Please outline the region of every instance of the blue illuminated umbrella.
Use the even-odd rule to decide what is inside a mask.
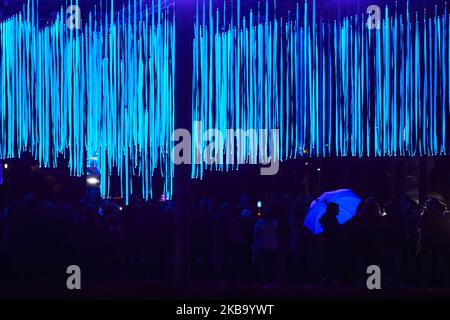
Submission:
[[[304,222],[304,226],[308,228],[313,234],[319,234],[323,232],[322,226],[319,222],[320,219],[326,211],[327,204],[332,202],[339,205],[339,214],[336,216],[340,224],[343,224],[352,218],[356,214],[357,208],[361,200],[360,198],[349,189],[341,189],[336,191],[326,192],[317,199],[312,202],[309,210]]]

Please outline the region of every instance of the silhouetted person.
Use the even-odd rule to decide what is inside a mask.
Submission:
[[[304,276],[305,270],[301,268],[304,266],[301,262],[300,253],[302,249],[301,247],[302,243],[301,235],[303,231],[302,229],[304,228],[303,223],[306,210],[305,209],[300,201],[297,201],[290,205],[288,218],[289,228],[289,278],[293,280],[299,280],[300,276]]]
[[[100,273],[103,252],[102,252],[104,241],[104,230],[99,219],[97,207],[89,206],[85,209],[80,235],[80,243],[82,258],[81,268],[87,269],[85,273],[88,279],[95,279]]]
[[[224,203],[221,207],[220,211],[223,218],[221,222],[223,222],[224,232],[223,237],[224,243],[220,246],[223,246],[223,250],[219,253],[223,254],[226,278],[232,281],[237,281],[241,280],[243,256],[245,254],[244,243],[240,221],[240,216],[237,210],[233,210],[229,203]]]
[[[289,215],[289,211],[290,205],[292,201],[290,195],[283,195],[278,201],[274,203],[274,206],[271,206],[276,214],[276,218],[278,223],[278,240],[277,279],[282,282],[286,281],[288,276],[289,261],[290,255],[290,234]]]
[[[382,244],[384,221],[379,204],[377,202],[374,198],[370,197],[363,202],[360,213],[355,224],[356,232],[356,244],[358,247],[358,256],[362,258],[361,265],[358,266],[357,275],[359,276],[364,275],[368,266],[373,265],[381,265]]]
[[[212,254],[214,234],[212,230],[213,222],[213,204],[211,200],[205,198],[201,200],[198,208],[194,209],[194,212],[191,226],[192,228],[192,251],[194,278],[199,279],[206,280],[206,279],[210,280],[213,272],[212,268]]]
[[[445,233],[444,229],[445,223],[445,219],[442,213],[446,210],[446,206],[442,202],[435,198],[431,198],[426,201],[422,215],[419,222],[419,239],[416,260],[418,269],[419,277],[424,275],[423,269],[426,258],[429,258],[431,271],[428,278],[432,283],[436,283],[439,279],[438,278],[437,270],[439,259],[443,255],[444,249]]]
[[[257,221],[254,228],[254,244],[256,252],[256,263],[260,281],[265,282],[272,282],[274,278],[276,257],[278,248],[277,233],[278,224],[271,210],[267,209],[263,214],[262,218]]]
[[[325,238],[325,246],[326,268],[326,276],[324,281],[328,283],[332,281],[339,280],[342,274],[342,265],[340,261],[342,253],[342,246],[340,232],[340,225],[337,216],[339,213],[339,205],[335,203],[328,203],[325,214],[320,218],[319,222],[323,228],[323,234]]]
[[[37,201],[33,194],[27,194],[23,200],[17,202],[11,209],[9,216],[7,241],[9,248],[12,269],[18,280],[23,280],[32,275],[32,269],[35,262],[39,258],[37,254],[37,247],[35,244],[35,239],[38,239],[41,235],[42,230],[38,226],[40,225],[40,221],[37,210]]]
[[[104,261],[106,268],[105,273],[112,278],[122,274],[124,262],[122,258],[125,254],[124,247],[125,237],[119,219],[119,215],[120,211],[118,207],[109,203],[104,205],[103,222],[103,228],[105,233],[105,237],[103,249]]]
[[[418,226],[420,218],[420,209],[417,203],[405,195],[400,197],[400,211],[403,218],[402,221],[402,226],[404,238],[403,237],[401,252],[402,256],[401,271],[403,281],[409,283],[413,280],[414,262],[417,246],[418,238],[419,240]]]
[[[253,253],[252,249],[253,245],[253,235],[254,227],[256,220],[256,215],[251,213],[250,209],[245,209],[240,212],[239,219],[239,223],[243,239],[242,244],[242,255],[241,266],[242,270],[241,272],[242,276],[242,280],[247,281],[254,280],[255,277],[253,267]]]
[[[446,211],[443,213],[444,219],[444,225],[443,229],[444,235],[444,264],[446,272],[445,276],[446,278],[446,282],[447,286],[450,285],[450,211]]]

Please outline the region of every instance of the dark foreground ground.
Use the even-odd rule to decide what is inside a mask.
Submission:
[[[387,287],[380,290],[370,290],[360,287],[339,284],[327,285],[311,285],[303,284],[281,285],[220,285],[208,283],[197,283],[185,286],[171,285],[159,283],[121,281],[104,283],[83,283],[81,290],[69,290],[64,287],[42,283],[30,283],[25,286],[19,285],[2,289],[0,294],[0,298],[8,300],[13,299],[89,299],[150,300],[276,300],[309,300],[334,299],[383,300],[387,299],[400,300],[408,299],[419,300],[450,300],[450,288],[409,286],[399,287]]]

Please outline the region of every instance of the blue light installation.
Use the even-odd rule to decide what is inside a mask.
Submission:
[[[127,203],[133,189],[132,176],[140,176],[143,197],[147,200],[151,196],[153,171],[159,165],[164,181],[164,193],[171,198],[173,167],[168,156],[172,146],[170,137],[174,127],[174,81],[175,17],[170,8],[161,9],[161,0],[151,2],[151,8],[139,1],[132,0],[119,11],[114,11],[114,0],[106,3],[108,13],[100,18],[95,11],[86,16],[81,30],[69,29],[66,25],[65,8],[61,9],[52,25],[40,26],[38,14],[38,1],[29,0],[21,12],[0,23],[0,159],[20,157],[24,151],[30,151],[42,167],[56,166],[59,153],[68,158],[70,173],[77,176],[83,175],[87,156],[97,153],[101,180],[101,197],[108,197],[110,190],[110,176],[117,171],[121,181],[121,192]]]
[[[269,0],[265,4],[265,10],[258,4],[256,18],[254,11],[241,16],[239,0],[234,1],[235,8],[226,16],[225,3],[222,18],[218,7],[213,13],[212,0],[197,1],[196,21],[194,26],[192,104],[193,121],[201,121],[203,132],[210,128],[227,129],[264,129],[278,128],[280,132],[280,160],[309,156],[325,157],[332,156],[428,156],[449,154],[448,131],[447,122],[450,114],[449,93],[450,37],[448,8],[439,16],[437,9],[431,17],[424,12],[411,14],[408,8],[402,13],[385,8],[380,29],[369,29],[366,24],[369,15],[365,13],[343,18],[342,21],[326,21],[316,18],[315,1],[308,0],[294,8],[295,13],[282,18],[276,16],[276,1],[273,1],[273,13],[269,11]],[[201,178],[203,170],[212,166],[198,165],[193,168],[192,176]],[[222,170],[227,170],[228,166],[217,166]],[[244,153],[249,154],[249,143]]]

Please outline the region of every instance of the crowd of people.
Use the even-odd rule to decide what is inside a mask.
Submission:
[[[137,280],[166,280],[171,276],[170,259],[172,240],[172,208],[170,202],[147,202],[136,200],[132,201],[129,206],[122,207],[110,201],[93,202],[83,199],[75,205],[38,200],[30,194],[23,199],[14,202],[3,209],[0,216],[0,283],[11,284],[34,281],[59,282],[66,277],[65,271],[68,265],[78,265],[83,273],[83,279],[96,282],[130,279]]]
[[[450,216],[444,203],[436,199],[428,199],[422,208],[406,195],[393,199],[381,207],[374,198],[363,198],[353,219],[344,224],[338,223],[339,204],[330,202],[324,214],[319,220],[324,232],[315,236],[303,224],[313,198],[273,194],[260,205],[253,205],[245,195],[235,202],[216,202],[205,198],[192,206],[190,221],[190,268],[192,281],[216,283],[220,285],[254,283],[271,285],[284,284],[343,283],[365,285],[367,266],[374,265],[381,267],[383,285],[450,285]],[[59,271],[72,264],[80,265],[87,280],[100,281],[118,279],[153,280],[167,282],[173,281],[174,241],[174,208],[171,201],[157,201],[145,202],[133,199],[129,205],[122,207],[110,201],[94,204],[84,200],[75,205],[40,201],[31,194],[4,207],[0,212],[0,276],[2,283],[39,280],[58,281],[67,275]]]
[[[303,224],[312,200],[306,197],[295,198],[289,195],[272,194],[262,209],[250,205],[247,197],[243,196],[235,207],[227,202],[216,207],[211,200],[203,199],[194,210],[193,225],[193,260],[195,277],[238,282],[287,283],[336,283],[364,285],[367,278],[367,268],[372,265],[379,266],[383,275],[382,280],[385,285],[450,285],[450,216],[444,203],[436,199],[428,199],[422,208],[405,194],[393,199],[381,207],[374,198],[370,197],[362,200],[353,219],[344,224],[338,223],[339,204],[329,202],[326,212],[319,221],[325,231],[314,236]]]

